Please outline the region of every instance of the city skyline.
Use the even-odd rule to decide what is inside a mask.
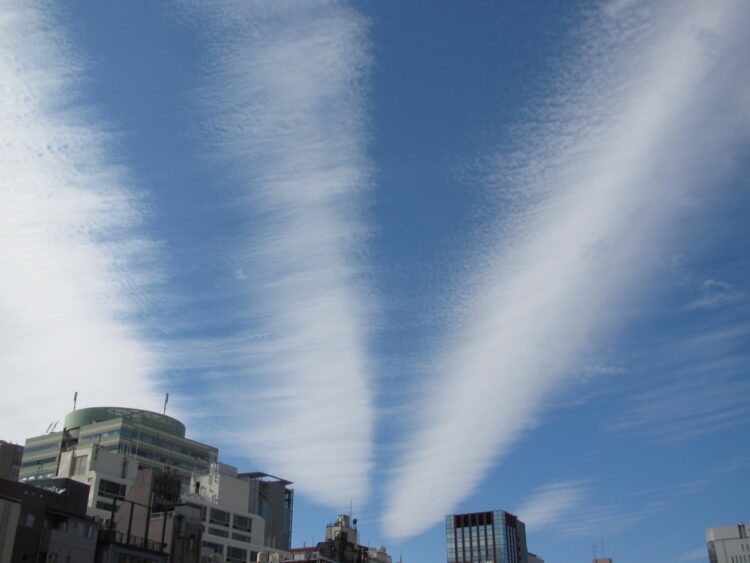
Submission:
[[[326,1],[180,1],[156,6],[144,1],[109,6],[41,1],[0,4],[0,374],[0,439],[22,442],[65,416],[78,392],[78,408],[112,406],[163,412],[185,422],[195,440],[217,447],[233,466],[284,476],[295,483],[295,545],[319,536],[320,518],[354,510],[373,537],[365,539],[413,562],[443,559],[445,515],[503,509],[525,521],[530,547],[549,563],[590,557],[590,545],[604,538],[615,561],[699,560],[705,530],[746,518],[749,458],[737,440],[750,420],[749,192],[750,98],[750,7],[740,0],[647,2],[639,0],[540,2],[399,3]],[[646,553],[630,539],[658,546]]]

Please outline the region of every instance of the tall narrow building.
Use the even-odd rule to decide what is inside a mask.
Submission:
[[[501,510],[496,511],[451,515],[446,516],[446,547],[448,563],[528,563],[528,555],[524,523],[514,515]]]

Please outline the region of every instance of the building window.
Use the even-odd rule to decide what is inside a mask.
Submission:
[[[101,479],[99,486],[99,495],[112,498],[124,498],[126,493],[126,485],[117,483],[103,479]]]
[[[224,547],[223,545],[203,540],[202,546],[213,553],[217,553],[223,555],[224,553]]]
[[[215,524],[226,526],[229,526],[230,520],[230,513],[221,510],[215,509],[210,509],[210,515],[209,522]]]
[[[252,541],[251,536],[234,532],[232,534],[232,539],[243,542],[248,543],[252,543]]]
[[[113,504],[109,503],[99,500],[96,504],[96,508],[108,511],[112,512],[111,511],[113,510],[114,506]]]
[[[252,529],[252,518],[235,514],[233,518],[233,528],[239,530],[250,532]]]
[[[229,532],[227,531],[211,527],[209,527],[208,530],[208,534],[220,537],[228,538],[229,536]]]
[[[81,455],[79,456],[75,456],[74,460],[73,475],[81,475],[87,471],[88,459],[89,455]]]
[[[247,561],[247,550],[245,549],[235,547],[231,546],[227,546],[227,559],[230,561]]]

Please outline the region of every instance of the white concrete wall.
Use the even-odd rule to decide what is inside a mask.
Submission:
[[[96,507],[99,499],[99,486],[102,478],[116,483],[125,485],[128,489],[135,482],[138,472],[137,461],[93,445],[67,452],[62,452],[57,477],[65,477],[83,483],[88,484],[90,488],[87,509],[87,514],[105,519],[110,518],[111,512]],[[86,471],[78,474],[73,474],[75,466],[75,457],[87,455]]]

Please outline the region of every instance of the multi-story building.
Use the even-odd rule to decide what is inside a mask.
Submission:
[[[528,563],[528,554],[526,541],[525,524],[514,515],[501,510],[486,512],[451,515],[446,516],[446,546],[448,563]]]
[[[544,563],[544,560],[537,555],[530,552],[528,554],[528,563]]]
[[[249,512],[261,516],[265,522],[265,528],[264,545],[281,550],[289,550],[291,546],[292,532],[293,500],[294,490],[290,488],[291,482],[262,472],[253,472],[251,473],[239,473],[238,478],[248,483],[250,487]]]
[[[309,563],[366,563],[370,562],[383,563],[392,563],[392,559],[383,546],[376,548],[360,545],[356,519],[352,520],[349,515],[338,515],[336,522],[326,525],[326,539],[313,547],[293,548],[291,552],[294,561],[305,561]]]
[[[144,410],[113,407],[96,407],[73,411],[65,417],[63,429],[27,439],[19,478],[24,482],[57,475],[62,453],[97,445],[111,452],[121,454],[136,461],[139,468],[161,468],[168,466],[175,469],[186,489],[193,474],[207,472],[210,464],[218,458],[217,448],[186,438],[185,424],[169,416]]]
[[[710,563],[750,563],[750,527],[742,522],[736,525],[713,528],[709,528],[706,532],[706,536],[708,555]]]
[[[23,446],[0,440],[0,479],[5,479],[13,481],[18,481],[21,467],[23,452]]]
[[[219,463],[211,464],[209,473],[197,475],[192,479],[189,493],[183,495],[183,502],[200,508],[204,529],[202,544],[202,557],[208,560],[240,562],[255,561],[259,553],[276,553],[283,557],[287,556],[287,551],[268,544],[267,522],[265,518],[250,509],[257,509],[258,501],[258,493],[257,478],[249,479],[238,474],[235,467]],[[288,482],[280,480],[282,484]]]
[[[86,502],[89,487],[81,483],[65,479],[38,480],[33,485],[0,479],[0,513],[8,513],[13,517],[0,522],[0,560],[4,563],[29,561],[94,563],[98,530],[96,523],[86,516]]]
[[[115,502],[116,510],[109,529],[103,532],[100,550],[100,562],[118,562],[159,563],[166,560],[175,563],[199,563],[201,559],[201,541],[203,530],[200,508],[184,503],[181,498],[182,485],[177,470],[146,468],[140,471],[135,482],[129,489],[124,499]],[[131,553],[135,549],[139,550],[138,554]]]
[[[134,459],[113,453],[104,447],[96,444],[81,447],[67,451],[61,452],[57,473],[57,478],[69,478],[87,484],[89,488],[89,492],[87,513],[106,523],[114,514],[116,500],[125,498],[127,492],[136,480],[138,473],[138,462]]]

